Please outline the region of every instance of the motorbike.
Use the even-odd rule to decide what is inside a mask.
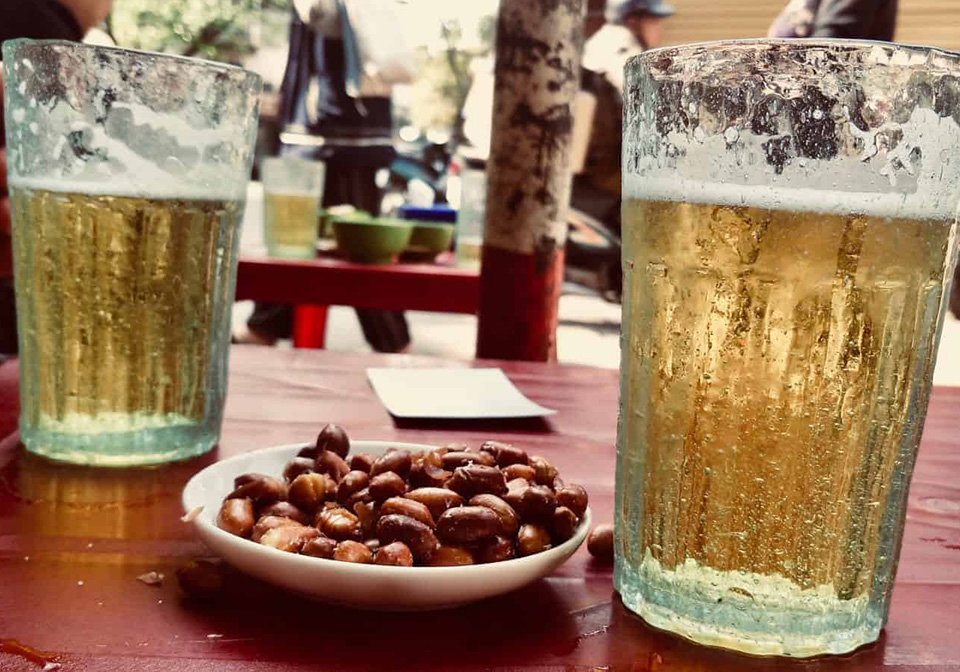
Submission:
[[[607,215],[599,217],[589,213],[597,208],[589,198],[579,199],[579,192],[575,188],[567,216],[568,233],[565,248],[565,281],[593,291],[609,301],[619,303],[622,291],[621,248],[618,217],[614,214],[618,208],[607,204],[600,210]],[[432,203],[449,203],[458,204],[461,185],[460,175],[464,169],[464,161],[449,144],[419,146],[406,150],[398,148],[397,156],[388,170],[378,178],[385,192],[384,201],[385,211],[391,211],[411,200],[412,184],[418,183],[421,190],[425,184],[432,193]]]

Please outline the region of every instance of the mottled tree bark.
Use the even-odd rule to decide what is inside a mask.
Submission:
[[[566,219],[570,190],[569,150],[572,138],[572,104],[579,88],[584,19],[584,0],[501,0],[497,36],[494,107],[482,265],[477,357],[547,361],[556,359],[557,305],[562,284]]]

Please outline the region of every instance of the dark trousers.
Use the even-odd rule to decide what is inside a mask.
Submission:
[[[372,214],[379,214],[381,195],[375,181],[377,167],[340,165],[328,164],[324,191],[323,208],[347,203]],[[356,312],[365,338],[374,350],[381,352],[397,352],[408,346],[410,342],[408,326],[403,312],[357,308]],[[257,303],[247,324],[251,330],[261,335],[278,339],[291,337],[293,329],[293,309],[289,304]]]

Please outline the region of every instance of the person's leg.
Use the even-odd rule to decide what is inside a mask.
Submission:
[[[376,352],[393,353],[402,352],[408,348],[411,342],[407,322],[403,311],[396,311],[365,309],[357,308],[356,313],[366,340]]]
[[[236,334],[234,340],[239,343],[265,345],[272,345],[278,340],[291,338],[293,330],[293,309],[291,305],[257,302],[253,312],[247,323],[247,333]]]
[[[356,313],[366,340],[376,352],[397,353],[409,347],[411,341],[407,322],[403,311],[393,311],[369,309],[356,309]],[[381,194],[375,179],[377,168],[371,167],[355,167],[349,169],[349,177],[354,205],[375,215],[380,213]]]

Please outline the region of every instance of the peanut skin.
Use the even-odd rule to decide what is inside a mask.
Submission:
[[[245,538],[250,536],[254,526],[254,512],[253,503],[247,499],[228,499],[223,502],[217,518],[217,526],[231,534]]]
[[[334,553],[333,560],[363,564],[369,564],[373,562],[373,554],[369,548],[362,543],[351,540],[345,540],[338,544]]]
[[[594,527],[589,536],[587,542],[588,551],[597,561],[606,563],[613,562],[614,556],[614,530],[613,525],[607,524],[601,524]]]

